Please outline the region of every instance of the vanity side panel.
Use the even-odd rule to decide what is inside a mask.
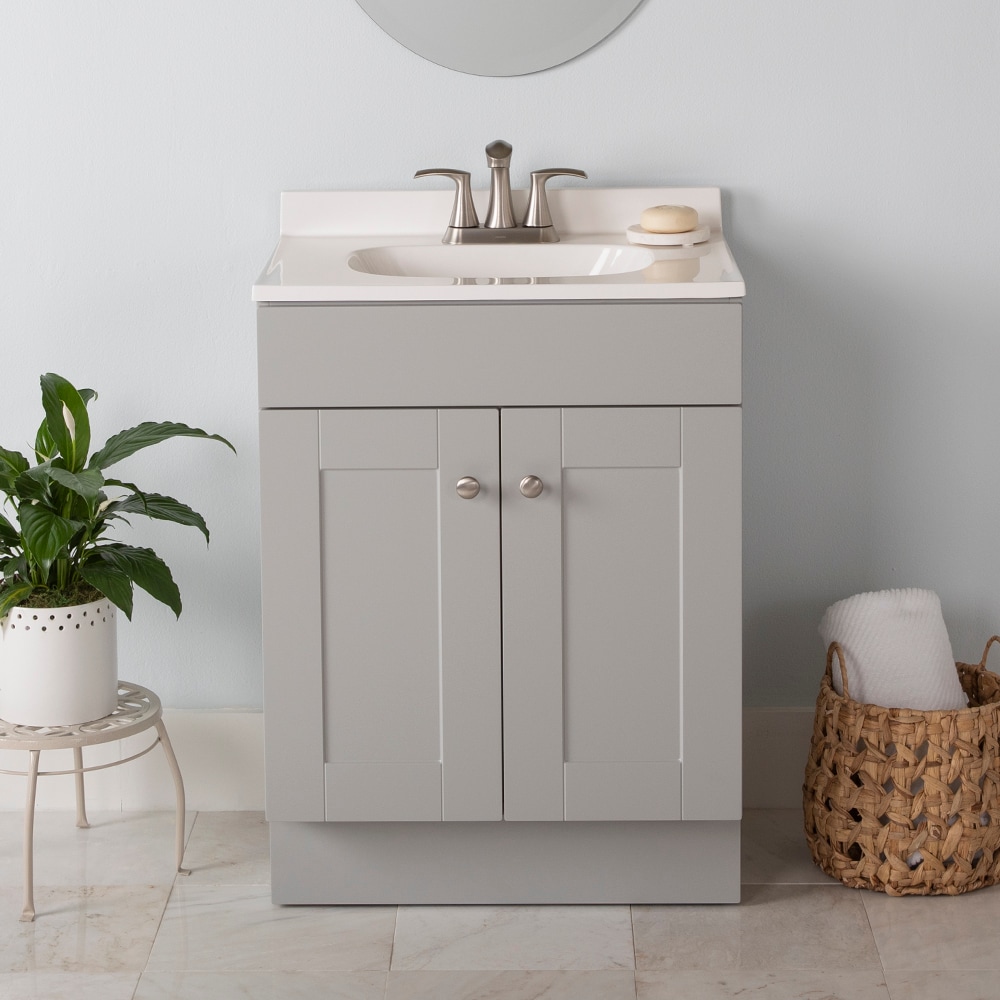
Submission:
[[[742,814],[742,556],[741,409],[736,407],[703,407],[682,411],[682,446],[685,483],[683,517],[683,786],[682,819],[687,820],[737,820]]]
[[[259,395],[262,407],[536,406],[671,405],[739,404],[741,397],[741,304],[732,302],[624,303],[593,302],[581,304],[378,304],[269,305],[258,310]]]
[[[319,547],[318,414],[310,410],[262,412],[260,419],[261,519],[264,689],[266,758],[266,803],[268,820],[318,821],[324,819],[324,802],[322,690],[321,583]]]

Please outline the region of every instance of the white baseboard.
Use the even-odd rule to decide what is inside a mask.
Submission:
[[[263,810],[264,804],[263,714],[259,712],[186,710],[165,709],[163,719],[184,780],[187,809],[198,811]],[[161,748],[157,747],[136,761],[85,775],[87,809],[118,811],[172,810],[175,805],[174,785]],[[84,766],[123,759],[143,749],[155,739],[154,729],[125,740],[84,749]],[[37,808],[41,810],[74,809],[75,787],[71,776],[41,778],[38,783]],[[0,775],[0,811],[23,810],[25,802],[25,778]],[[54,771],[72,767],[72,751],[50,751],[40,756],[40,769]],[[25,751],[1,751],[0,769],[24,770],[28,755]]]
[[[263,718],[261,712],[181,710],[164,711],[164,720],[183,775],[188,809],[199,811],[260,810],[264,808]],[[810,739],[814,709],[810,708],[745,708],[743,716],[743,742],[744,804],[746,808],[799,808],[802,779]],[[94,810],[127,811],[174,809],[174,787],[161,750],[157,748],[136,761],[86,775],[87,807]],[[44,810],[74,809],[74,790],[71,776],[42,778],[38,786],[37,809]],[[146,733],[125,741],[86,749],[84,761],[87,766],[130,756],[152,741],[152,734]],[[25,779],[0,775],[0,812],[24,809]],[[70,751],[42,754],[42,770],[60,770],[73,766]],[[21,770],[26,766],[26,752],[0,752],[0,769]]]

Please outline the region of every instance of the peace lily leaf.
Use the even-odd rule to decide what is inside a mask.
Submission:
[[[77,473],[54,467],[49,470],[51,478],[73,492],[84,498],[91,505],[97,502],[104,483],[104,477],[98,469],[84,469]]]
[[[111,522],[119,520],[131,527],[131,522],[117,511],[126,500],[133,499],[142,500],[145,495],[136,484],[111,478],[105,480],[105,486],[119,487],[133,491],[131,496],[113,499],[104,498],[104,502],[97,513],[98,525],[93,534],[95,540],[99,537],[111,526]]]
[[[48,419],[42,421],[37,432],[34,446],[35,458],[38,463],[49,461],[55,457],[58,453],[56,445],[48,428]]]
[[[146,548],[131,548],[130,557],[132,561],[134,582],[156,599],[167,605],[179,618],[182,608],[180,593],[169,569],[153,550]]]
[[[113,478],[108,478],[104,481],[106,485],[119,487],[130,490],[134,493],[141,496],[143,492],[136,484]]]
[[[0,513],[0,544],[7,546],[17,546],[20,542],[20,537],[19,533],[4,515]]]
[[[19,575],[22,579],[27,578],[27,562],[22,553],[11,557],[4,562],[0,571],[5,579],[9,580]]]
[[[106,509],[106,514],[135,513],[142,514],[152,518],[195,527],[202,532],[207,542],[209,541],[209,532],[204,517],[188,506],[170,497],[151,493],[149,494],[134,494],[121,500],[113,501]]]
[[[20,526],[26,552],[46,569],[83,525],[79,522],[65,518],[38,504],[29,503],[22,505],[19,512]]]
[[[11,585],[0,596],[0,619],[4,618],[12,608],[17,606],[31,594],[35,588],[33,584],[25,582]]]
[[[134,584],[139,586],[155,598],[170,607],[179,618],[181,611],[181,600],[179,591],[166,564],[150,549],[119,544],[100,546],[93,551],[93,555],[126,573]]]
[[[27,459],[19,453],[0,447],[0,491],[10,493],[15,479],[30,467]]]
[[[85,399],[68,381],[60,376],[51,373],[41,376],[42,400],[46,416],[47,430],[59,452],[63,456],[70,471],[78,471],[84,467],[90,447],[90,424]]]
[[[89,464],[91,468],[105,469],[140,450],[150,446],[175,437],[196,437],[219,441],[235,452],[233,445],[225,438],[181,423],[169,422],[145,422],[122,431],[108,439],[103,447],[92,455]]]
[[[29,502],[44,501],[50,481],[48,473],[49,468],[47,464],[31,468],[16,478],[12,489],[6,491],[10,496],[15,497],[19,501],[22,508]]]
[[[95,553],[79,567],[79,573],[82,579],[101,592],[131,620],[133,605],[133,586],[130,574],[111,561],[103,558],[99,554]]]

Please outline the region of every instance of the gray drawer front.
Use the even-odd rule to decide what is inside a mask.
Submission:
[[[572,304],[502,304],[269,305],[258,308],[259,397],[261,408],[648,405],[738,405],[741,400],[741,304],[736,302],[674,303],[598,303]]]

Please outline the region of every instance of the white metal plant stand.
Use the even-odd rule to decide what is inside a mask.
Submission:
[[[158,696],[144,687],[119,680],[118,705],[110,715],[94,721],[71,726],[49,727],[29,727],[0,720],[0,750],[28,750],[30,759],[28,771],[0,770],[0,774],[26,776],[28,780],[24,825],[24,900],[21,921],[33,921],[35,917],[33,894],[33,833],[37,777],[42,776],[74,774],[76,785],[77,827],[89,828],[85,807],[83,774],[130,762],[150,752],[158,744],[162,746],[173,777],[176,794],[176,863],[179,874],[190,874],[182,867],[185,823],[185,799],[182,776],[162,719],[162,708]],[[157,738],[144,749],[126,758],[84,768],[82,748],[126,738],[155,727]],[[39,771],[41,751],[72,748],[74,753],[74,767],[68,770]]]

